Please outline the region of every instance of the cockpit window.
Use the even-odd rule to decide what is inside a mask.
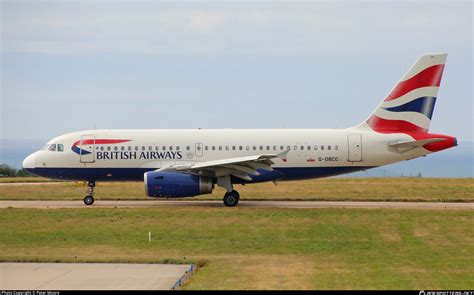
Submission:
[[[64,150],[64,145],[62,144],[48,144],[44,146],[41,150],[45,150],[54,151],[63,152]]]

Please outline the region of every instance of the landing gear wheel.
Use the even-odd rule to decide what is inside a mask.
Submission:
[[[93,196],[88,195],[88,196],[85,197],[84,200],[85,205],[92,205],[94,203],[94,199]]]
[[[94,202],[94,196],[93,198],[94,193],[95,181],[93,180],[89,180],[87,184],[88,189],[87,190],[87,194],[85,198],[84,199],[84,204],[88,206],[93,204]]]
[[[224,204],[228,207],[232,207],[237,206],[240,197],[238,192],[234,190],[232,190],[232,191],[225,194],[223,200]]]

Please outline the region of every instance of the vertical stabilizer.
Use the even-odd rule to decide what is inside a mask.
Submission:
[[[408,132],[428,132],[445,64],[447,58],[447,54],[428,54],[420,57],[416,62],[394,87],[373,112],[368,119],[357,126],[356,128],[369,128],[377,132],[385,133]]]

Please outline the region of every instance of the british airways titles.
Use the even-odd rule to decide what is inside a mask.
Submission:
[[[182,151],[144,151],[140,152],[134,151],[96,151],[96,160],[138,160],[136,159],[144,160],[150,160],[171,159],[178,159],[176,160],[182,159]]]

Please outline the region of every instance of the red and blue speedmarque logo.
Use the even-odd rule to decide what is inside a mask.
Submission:
[[[84,140],[79,140],[73,143],[73,144],[70,149],[79,155],[86,155],[91,153],[92,152],[79,147],[80,146],[82,147],[86,145],[90,145],[109,144],[115,144],[132,141],[131,140],[127,140],[109,139],[88,139]]]

